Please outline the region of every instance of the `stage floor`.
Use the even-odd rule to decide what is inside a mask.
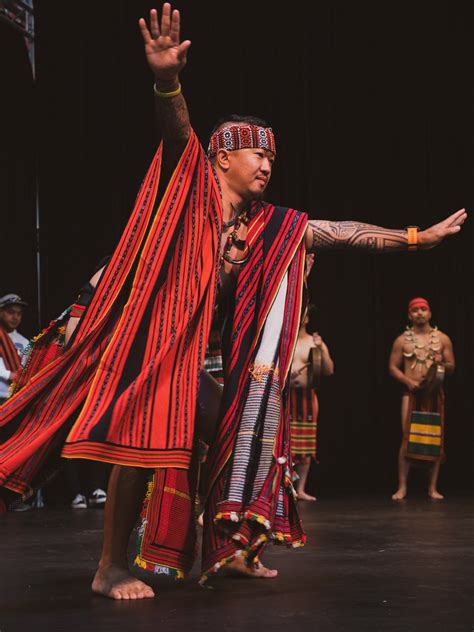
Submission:
[[[277,631],[285,629],[325,632],[413,632],[473,632],[472,595],[473,544],[472,503],[469,497],[451,497],[439,503],[418,495],[400,503],[378,496],[319,499],[314,505],[304,504],[300,509],[310,541],[304,549],[292,550],[276,546],[266,555],[266,563],[279,569],[280,577],[270,580],[224,578],[214,581],[214,590],[200,588],[196,583],[197,567],[188,580],[179,584],[165,580],[157,580],[158,597],[141,602],[116,602],[92,595],[89,586],[100,549],[102,514],[100,510],[45,509],[9,514],[0,518],[0,631],[5,632],[31,630],[71,632],[80,631],[149,632],[202,632],[245,630]]]

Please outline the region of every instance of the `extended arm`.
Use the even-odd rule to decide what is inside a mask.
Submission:
[[[320,250],[339,249],[360,249],[378,252],[384,252],[402,250],[406,250],[408,245],[407,230],[390,229],[354,221],[335,222],[324,220],[309,220],[305,240],[307,252],[316,252]],[[443,221],[425,230],[418,232],[418,248],[423,249],[428,249],[438,245],[445,237],[458,233],[467,216],[465,209],[461,209]]]
[[[180,15],[178,10],[172,10],[170,3],[164,3],[160,25],[157,12],[154,8],[150,12],[150,29],[142,17],[139,24],[145,47],[145,52],[149,66],[155,77],[155,99],[157,118],[161,129],[166,160],[174,164],[182,153],[190,134],[190,125],[189,116],[185,100],[180,90],[179,74],[186,64],[186,55],[191,43],[188,39],[180,43]]]

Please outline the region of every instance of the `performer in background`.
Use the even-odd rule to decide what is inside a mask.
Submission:
[[[225,386],[222,402],[222,416],[209,457],[208,499],[204,516],[203,549],[203,578],[228,564],[250,577],[274,577],[278,572],[264,568],[259,559],[268,541],[300,546],[306,538],[297,514],[289,467],[288,376],[300,322],[305,251],[341,248],[382,252],[432,247],[459,231],[467,215],[463,209],[425,231],[387,229],[357,222],[308,221],[307,214],[261,201],[276,157],[275,138],[267,123],[254,117],[228,116],[218,122],[212,133],[207,157],[193,130],[179,80],[191,42],[180,40],[180,15],[165,3],[160,24],[155,9],[150,12],[150,26],[140,20],[147,59],[155,79],[154,92],[163,141],[140,190],[132,216],[65,353],[26,384],[0,411],[0,482],[16,492],[26,492],[50,445],[64,444],[62,455],[67,458],[93,458],[113,463],[106,502],[102,556],[92,585],[93,591],[115,599],[138,599],[154,596],[153,589],[133,576],[128,569],[127,545],[146,492],[137,564],[142,568],[180,578],[193,566],[195,551],[195,474],[194,425],[199,381],[217,293],[226,310],[223,339]],[[149,468],[155,472],[151,486],[145,487]]]
[[[326,344],[317,332],[309,333],[308,326],[314,319],[315,306],[310,304],[300,327],[291,369],[290,380],[290,411],[291,451],[295,470],[298,476],[295,485],[298,500],[315,501],[317,498],[307,493],[306,484],[312,459],[316,461],[317,449],[317,431],[319,404],[316,389],[320,376],[331,376],[334,372],[334,364]],[[306,258],[305,276],[308,277],[314,261],[314,255],[308,254]]]
[[[444,497],[438,492],[437,485],[440,465],[444,458],[444,393],[442,384],[445,373],[452,374],[455,366],[455,361],[452,343],[447,335],[431,325],[431,307],[425,298],[418,297],[411,300],[408,306],[408,317],[411,324],[394,342],[390,356],[389,373],[404,386],[401,407],[401,423],[403,436],[399,453],[399,484],[397,492],[391,497],[395,500],[405,499],[407,492],[407,480],[411,464],[415,462],[425,461],[429,463],[429,476],[428,495],[433,499],[440,500]]]
[[[9,397],[10,385],[16,380],[20,367],[20,358],[22,353],[28,344],[29,340],[17,331],[21,324],[23,315],[23,308],[28,305],[21,297],[16,294],[6,294],[0,298],[0,404],[4,402]]]

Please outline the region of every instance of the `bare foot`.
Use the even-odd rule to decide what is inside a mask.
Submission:
[[[265,567],[260,563],[255,567],[248,567],[242,557],[238,557],[224,567],[233,574],[244,575],[253,578],[273,578],[278,575],[278,571],[275,569],[269,569]]]
[[[442,495],[435,489],[436,490],[430,490],[428,493],[429,497],[432,499],[436,500],[440,500],[444,499],[444,496]]]
[[[93,580],[92,585],[93,592],[117,600],[132,600],[148,598],[153,598],[155,594],[151,587],[147,585],[130,574],[128,569],[115,565],[111,565],[106,567],[99,567]]]
[[[315,497],[310,495],[303,491],[299,492],[297,492],[297,498],[298,500],[309,501],[315,501],[318,499]]]
[[[406,495],[406,489],[402,488],[400,488],[396,493],[392,495],[392,499],[395,500],[401,500],[405,499]]]

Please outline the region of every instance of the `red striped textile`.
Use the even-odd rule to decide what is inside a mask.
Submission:
[[[182,579],[192,568],[196,552],[195,501],[197,467],[192,467],[188,470],[172,468],[156,469],[146,495],[141,516],[142,524],[139,533],[137,556],[134,563],[139,567],[154,573],[170,576],[176,579]]]
[[[157,200],[161,161],[161,147],[157,152],[138,194],[134,210],[115,252],[100,281],[92,301],[79,325],[74,343],[63,355],[36,374],[0,411],[0,483],[17,491],[28,490],[31,480],[27,461],[47,445],[69,431],[62,456],[73,458],[88,458],[126,465],[156,468],[167,467],[188,468],[191,458],[198,381],[211,321],[219,262],[221,207],[219,191],[211,168],[193,132],[161,199]]]
[[[305,538],[291,490],[289,426],[287,380],[298,332],[303,301],[304,240],[307,222],[307,214],[260,203],[253,209],[248,240],[251,244],[251,257],[239,274],[228,357],[222,408],[225,412],[208,459],[210,475],[203,541],[203,578],[215,571],[238,554],[245,554],[249,563],[257,561],[265,544],[270,540],[296,546],[303,545]],[[288,279],[283,323],[278,354],[279,377],[274,376],[268,383],[271,392],[276,385],[281,401],[273,447],[273,465],[258,495],[247,503],[238,503],[227,497],[227,478],[232,462],[232,456],[252,378],[249,369],[255,357],[264,324],[285,275]]]
[[[4,362],[5,366],[8,371],[17,371],[20,367],[20,359],[17,350],[14,345],[10,337],[4,327],[0,324],[0,356]]]
[[[318,400],[315,391],[310,388],[290,388],[290,418],[291,440],[291,451],[294,463],[297,463],[301,457],[309,456],[316,460],[317,444]]]
[[[74,303],[71,307],[70,317],[74,318],[81,318],[85,312],[87,306]]]
[[[65,332],[66,324],[70,314],[69,308],[55,320],[51,321],[49,325],[30,341],[29,345],[25,350],[25,356],[26,360],[23,361],[23,368],[17,381],[14,385],[12,394],[16,393],[28,383],[32,377],[45,367],[58,358],[63,352]]]

